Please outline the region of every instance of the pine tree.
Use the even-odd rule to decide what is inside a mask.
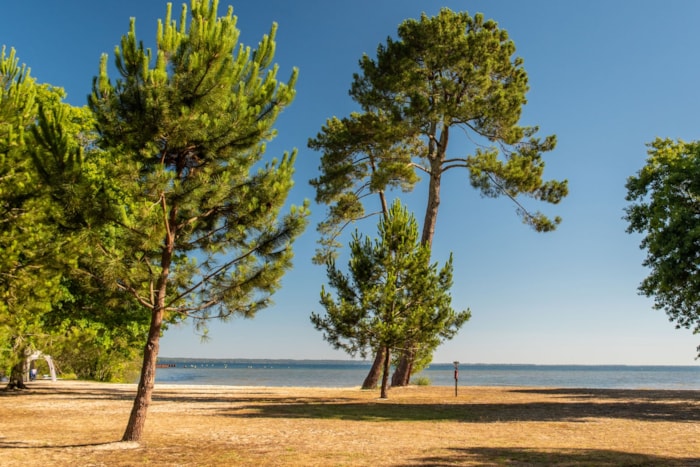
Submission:
[[[365,356],[368,350],[380,349],[383,356],[382,368],[381,398],[388,398],[388,377],[392,352],[416,342],[430,345],[453,337],[470,316],[469,310],[457,313],[451,308],[450,289],[452,285],[452,258],[439,271],[436,264],[430,264],[430,249],[420,242],[417,222],[397,200],[379,224],[379,238],[374,241],[355,233],[350,244],[351,259],[348,266],[349,274],[345,275],[336,268],[335,260],[330,259],[327,265],[329,284],[336,292],[335,296],[322,288],[320,301],[326,312],[325,317],[312,312],[311,321],[317,329],[324,332],[324,338],[337,348],[341,348],[353,355],[357,353]]]
[[[363,200],[369,195],[397,188],[411,190],[422,173],[428,180],[426,211],[423,219],[422,242],[432,245],[440,204],[443,174],[452,169],[467,169],[470,184],[487,197],[506,197],[513,202],[524,223],[541,232],[553,231],[561,220],[528,209],[520,200],[522,196],[555,204],[568,194],[567,181],[543,181],[544,162],[541,155],[555,148],[556,137],[536,138],[537,127],[524,127],[518,124],[529,86],[522,59],[515,57],[515,46],[505,30],[500,29],[495,21],[443,8],[435,18],[424,15],[418,20],[410,19],[399,25],[397,39],[388,38],[385,45],[379,45],[375,60],[366,55],[360,61],[361,73],[355,75],[350,94],[363,110],[343,119],[331,118],[308,146],[321,151],[321,176],[311,182],[316,189],[316,200],[329,205],[329,217],[317,227],[321,234],[319,257],[333,256],[334,241],[344,226],[367,216]],[[413,365],[412,352],[409,348],[392,381],[396,385],[407,385]],[[466,143],[474,143],[472,154],[450,154],[450,140],[454,138],[455,130],[467,135]]]
[[[273,126],[279,113],[292,102],[297,74],[295,69],[287,83],[277,81],[277,66],[272,64],[275,48],[276,24],[254,50],[238,44],[239,33],[231,6],[223,17],[217,17],[218,1],[193,0],[189,15],[184,4],[179,22],[172,20],[170,5],[164,21],[159,22],[155,56],[137,40],[134,20],[115,52],[115,64],[121,76],[113,84],[108,76],[106,56],[102,60],[99,75],[94,81],[90,105],[96,116],[100,147],[113,156],[114,166],[109,176],[118,181],[118,192],[111,195],[121,199],[122,212],[112,221],[118,233],[111,244],[102,245],[102,255],[92,259],[94,273],[114,287],[131,295],[151,318],[137,393],[123,440],[140,440],[151,398],[161,331],[167,321],[192,318],[198,326],[204,326],[208,318],[250,317],[267,305],[283,274],[292,264],[291,242],[305,228],[307,207],[294,207],[280,219],[280,213],[291,187],[295,154],[286,154],[279,160],[264,163],[265,142],[275,137]]]

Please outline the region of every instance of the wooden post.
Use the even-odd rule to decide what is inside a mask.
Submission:
[[[453,361],[455,369],[454,371],[455,389],[455,397],[459,396],[458,395],[458,385],[459,371],[458,367],[459,363],[458,361]]]

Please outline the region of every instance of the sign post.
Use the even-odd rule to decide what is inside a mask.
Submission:
[[[454,361],[454,370],[455,390],[455,397],[457,397],[458,393],[458,384],[459,374],[459,370],[458,365],[459,367],[459,361]]]

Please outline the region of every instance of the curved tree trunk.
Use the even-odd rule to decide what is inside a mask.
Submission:
[[[430,151],[430,175],[428,191],[428,200],[424,218],[421,242],[432,247],[432,243],[441,199],[441,179],[443,172],[442,164],[446,157],[445,152],[448,142],[448,128],[446,127],[441,131],[439,144],[435,142],[431,138]]]
[[[370,370],[362,385],[362,389],[373,389],[377,387],[381,373],[384,360],[384,352],[383,348],[377,349],[377,352],[374,361]]]
[[[408,386],[410,382],[415,354],[411,349],[403,351],[397,367],[393,374],[391,383],[392,387],[397,387]]]
[[[142,368],[136,396],[134,402],[128,423],[121,441],[139,441],[142,436],[146,419],[147,411],[151,401],[154,387],[157,360],[162,322],[162,311],[154,309],[153,313],[147,341],[145,348]]]
[[[143,433],[148,408],[150,404],[154,387],[157,360],[159,349],[159,341],[161,333],[165,308],[167,287],[176,235],[175,220],[178,208],[174,205],[170,210],[168,218],[169,228],[165,238],[161,259],[162,270],[156,284],[156,301],[151,314],[151,321],[145,347],[141,373],[136,395],[128,423],[121,441],[140,441]],[[165,201],[163,205],[165,212]]]
[[[154,309],[153,313],[147,341],[145,348],[140,380],[138,386],[136,395],[128,423],[121,441],[139,441],[142,436],[148,408],[150,404],[154,387],[155,376],[157,359],[162,322],[162,311]]]

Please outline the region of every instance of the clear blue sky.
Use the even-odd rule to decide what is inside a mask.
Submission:
[[[540,135],[557,134],[558,148],[546,156],[546,177],[569,179],[570,195],[558,206],[530,206],[564,218],[561,226],[555,233],[539,234],[522,225],[508,199],[482,199],[466,182],[465,173],[448,172],[435,238],[434,259],[443,261],[454,251],[455,277],[453,304],[457,309],[471,308],[473,317],[453,341],[443,344],[435,354],[435,362],[575,364],[662,364],[697,365],[695,349],[700,339],[688,330],[676,330],[662,311],[652,310],[652,301],[637,294],[637,286],[645,276],[638,236],[627,235],[623,214],[626,178],[644,166],[647,143],[658,136],[691,140],[700,138],[700,27],[700,2],[693,0],[656,1],[634,0],[621,1],[593,0],[586,2],[503,0],[499,1],[357,0],[350,2],[322,0],[244,0],[233,3],[243,42],[254,46],[275,20],[279,25],[276,61],[286,78],[294,65],[300,69],[297,99],[278,121],[279,138],[267,148],[270,157],[298,147],[296,186],[289,201],[297,204],[315,195],[307,181],[317,175],[319,154],[306,149],[307,138],[315,135],[329,116],[343,117],[357,108],[346,93],[362,53],[372,54],[403,20],[436,13],[442,7],[483,13],[509,32],[529,74],[531,89],[521,123],[540,126]],[[129,17],[136,17],[138,35],[149,47],[154,44],[156,20],[165,14],[164,0],[70,0],[62,2],[4,2],[0,44],[15,47],[21,61],[29,65],[36,79],[67,89],[70,104],[84,105],[102,53],[111,53],[129,26]],[[169,330],[162,340],[161,357],[344,359],[346,354],[333,350],[309,322],[310,311],[322,311],[317,301],[326,270],[310,263],[316,240],[315,223],[323,218],[325,207],[313,205],[312,225],[296,244],[295,267],[285,278],[273,306],[252,319],[211,325],[210,341],[202,344],[189,325]],[[421,220],[424,207],[421,188],[404,200]],[[362,225],[365,232],[375,233],[374,221]],[[221,1],[220,12],[229,4]]]

